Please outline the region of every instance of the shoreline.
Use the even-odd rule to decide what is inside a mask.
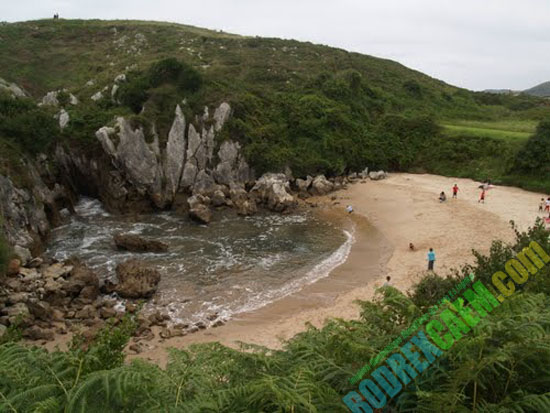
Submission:
[[[280,349],[284,341],[305,330],[308,323],[316,327],[322,327],[328,318],[354,319],[359,317],[359,308],[354,301],[372,299],[375,289],[383,284],[386,275],[391,275],[391,285],[406,293],[426,272],[426,251],[433,246],[437,255],[435,272],[443,276],[465,264],[473,262],[472,248],[486,254],[495,238],[509,243],[515,236],[508,221],[513,218],[521,231],[534,224],[539,200],[543,195],[511,187],[496,187],[489,192],[485,204],[478,204],[478,183],[472,180],[453,178],[424,174],[392,174],[387,180],[358,182],[348,188],[323,197],[308,198],[307,203],[319,203],[319,212],[337,217],[351,219],[356,223],[355,242],[346,262],[333,270],[329,276],[305,287],[300,291],[250,313],[241,314],[220,327],[201,331],[191,335],[163,340],[155,339],[148,343],[152,348],[136,355],[129,355],[129,359],[142,358],[164,365],[167,359],[167,348],[184,348],[194,343],[217,342],[236,348],[240,342],[264,346],[274,349]],[[437,198],[442,189],[449,192],[454,183],[458,183],[460,189],[458,199],[450,199],[441,205]],[[304,304],[318,298],[323,285],[333,293],[330,300],[309,306]],[[375,264],[368,253],[369,243],[365,241],[365,228],[369,235],[377,235],[370,244],[375,248],[378,259]],[[346,203],[354,206],[354,213],[348,217],[345,208]],[[416,251],[408,250],[409,241],[414,243]],[[352,284],[359,278],[364,284]]]
[[[238,314],[221,326],[178,337],[164,339],[160,337],[161,327],[153,327],[155,338],[148,340],[132,338],[126,347],[127,359],[146,359],[163,366],[168,362],[168,348],[184,348],[195,343],[218,342],[237,349],[241,342],[276,349],[282,348],[285,341],[306,330],[309,325],[320,328],[330,318],[353,319],[359,318],[360,310],[355,300],[372,300],[376,288],[382,285],[387,274],[391,276],[391,285],[406,293],[426,272],[426,251],[433,246],[437,255],[435,271],[443,277],[457,267],[473,262],[472,248],[486,254],[493,240],[511,241],[515,236],[508,221],[513,218],[521,231],[533,224],[541,195],[511,187],[497,187],[488,192],[486,204],[478,204],[478,183],[468,179],[450,178],[432,175],[392,174],[388,179],[377,181],[359,181],[342,190],[320,197],[309,198],[302,203],[304,208],[316,203],[315,214],[333,222],[344,231],[354,227],[354,241],[347,259],[324,277],[282,298],[253,311]],[[442,189],[448,191],[457,182],[460,188],[458,200],[450,199],[441,205],[437,198]],[[60,337],[44,346],[50,350],[58,346],[65,349],[71,334]],[[143,350],[136,354],[128,349],[139,340]],[[354,213],[348,214],[345,209],[346,204],[354,206]],[[409,242],[413,242],[417,250],[409,251]]]
[[[297,334],[306,330],[306,324],[310,323],[316,327],[321,327],[332,312],[346,313],[345,317],[359,317],[359,307],[351,302],[344,306],[339,302],[342,295],[358,290],[374,290],[374,285],[384,273],[384,263],[391,254],[391,247],[380,232],[364,217],[356,214],[349,216],[342,206],[333,206],[329,196],[311,198],[307,201],[319,204],[315,214],[336,223],[341,230],[353,231],[354,238],[350,252],[345,260],[324,277],[304,286],[299,290],[253,311],[237,314],[220,327],[206,329],[186,336],[165,339],[159,338],[160,327],[153,327],[154,339],[143,344],[151,347],[138,354],[128,354],[128,359],[143,358],[164,366],[168,357],[166,348],[183,348],[195,343],[219,342],[230,347],[238,348],[240,342],[259,345],[274,349],[281,349],[284,342]]]

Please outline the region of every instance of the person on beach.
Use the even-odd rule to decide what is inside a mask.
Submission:
[[[391,278],[392,277],[388,276],[387,275],[386,280],[383,285],[384,287],[391,286]]]
[[[456,183],[455,183],[452,189],[453,194],[452,197],[453,198],[457,198],[457,196],[459,189]]]
[[[544,198],[541,198],[541,200],[539,204],[539,208],[538,212],[541,213],[543,212],[543,208],[545,204]]]
[[[544,211],[550,213],[550,198],[549,196],[545,202],[545,207]]]
[[[347,205],[346,209],[349,214],[351,214],[353,211],[353,207],[351,205]]]
[[[433,272],[435,260],[435,253],[433,250],[433,248],[430,248],[428,254],[427,253],[428,265],[428,270]]]
[[[446,200],[446,196],[444,192],[441,192],[439,197],[439,201],[441,202],[445,202]]]
[[[413,243],[411,241],[409,244],[409,250],[414,251],[415,251],[415,247]]]
[[[484,203],[485,199],[485,191],[486,193],[485,189],[483,189],[480,195],[480,197],[478,201],[478,203]]]

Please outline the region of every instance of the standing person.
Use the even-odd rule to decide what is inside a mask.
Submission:
[[[459,188],[456,183],[455,184],[452,189],[453,194],[452,197],[453,198],[457,198],[457,194],[459,190]]]
[[[544,198],[541,198],[541,200],[539,204],[539,208],[538,212],[541,213],[543,212],[543,208],[545,204]]]
[[[433,248],[430,248],[428,254],[427,253],[428,265],[428,270],[433,272],[435,260],[435,253],[433,250]]]
[[[484,203],[485,197],[485,192],[486,192],[484,188],[481,193],[480,198],[478,201],[479,204],[479,202]]]
[[[544,211],[546,212],[550,212],[550,198],[549,196],[545,202],[545,207]]]

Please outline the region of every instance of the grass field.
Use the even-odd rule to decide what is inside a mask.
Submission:
[[[537,122],[530,120],[514,120],[484,121],[454,120],[441,122],[447,136],[453,136],[485,137],[489,138],[509,140],[527,140],[535,131]]]

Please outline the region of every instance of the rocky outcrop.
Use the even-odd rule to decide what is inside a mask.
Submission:
[[[12,83],[8,82],[1,78],[0,79],[0,90],[2,90],[6,91],[14,97],[18,98],[21,97],[25,97],[29,95],[19,86],[14,83]]]
[[[53,182],[55,178],[38,162],[34,165],[26,163],[27,168],[24,185],[15,185],[11,178],[0,175],[0,214],[3,218],[1,222],[9,243],[14,246],[24,247],[29,249],[40,248],[41,241],[48,233],[51,227],[60,224],[59,210],[64,207],[72,207],[72,197],[65,187],[56,183],[52,184],[48,187],[44,181]],[[47,160],[44,156],[44,164],[47,165]]]
[[[96,274],[84,265],[75,260],[69,262],[46,264],[37,269],[21,267],[16,275],[6,277],[0,281],[0,329],[15,325],[22,330],[23,336],[32,340],[49,340],[53,339],[52,327],[54,322],[63,322],[70,318],[86,318],[89,323],[96,316],[95,307],[100,305],[99,288],[99,280]],[[47,331],[46,336],[41,333]],[[94,311],[90,312],[91,307]]]
[[[231,203],[236,210],[238,215],[246,216],[255,214],[257,212],[257,208],[256,201],[254,197],[249,197],[249,195],[246,191],[242,185],[232,184],[229,193]]]
[[[172,200],[178,190],[183,170],[186,142],[185,133],[186,125],[184,116],[179,105],[177,105],[175,113],[175,117],[168,138],[166,146],[166,152],[164,168],[164,174],[166,178],[166,197]]]
[[[160,273],[155,269],[149,266],[146,262],[138,260],[129,260],[116,266],[116,271],[118,282],[114,287],[114,291],[118,293],[121,297],[128,298],[146,298],[151,296],[156,290],[161,278]]]
[[[188,199],[189,209],[189,215],[191,219],[199,223],[204,224],[209,224],[212,218],[211,212],[208,206],[210,203],[210,198],[200,195],[194,195]]]
[[[266,173],[256,183],[251,191],[265,207],[272,211],[281,212],[286,211],[296,206],[297,202],[293,195],[290,192],[290,184],[286,175],[284,174],[280,174]]]
[[[61,109],[59,113],[56,116],[59,122],[59,128],[63,130],[68,124],[70,120],[70,117],[68,113],[65,109]]]
[[[238,183],[247,184],[253,180],[253,172],[248,166],[237,143],[225,140],[218,148],[216,136],[230,116],[231,109],[228,103],[222,103],[212,114],[206,107],[202,116],[195,118],[194,122],[188,124],[179,105],[175,109],[174,121],[166,139],[166,146],[162,148],[155,130],[147,131],[135,126],[125,119],[118,118],[116,127],[102,127],[95,134],[103,150],[92,159],[88,155],[58,147],[56,154],[71,188],[77,192],[99,198],[110,212],[147,212],[154,208],[166,208],[176,204],[181,205],[186,204],[184,197],[199,194],[212,197],[215,191],[222,191],[227,199],[229,184]],[[228,203],[222,202],[218,192],[216,206]],[[200,208],[200,216],[206,216],[206,209]]]
[[[160,253],[168,251],[168,246],[166,243],[156,240],[146,238],[133,234],[116,234],[114,237],[114,241],[117,248],[123,250],[134,252],[147,252]]]
[[[334,189],[334,184],[327,180],[324,175],[318,175],[312,181],[310,190],[311,194],[319,196],[320,195],[324,195],[330,192]]]
[[[306,193],[309,189],[313,181],[313,179],[311,176],[307,176],[306,179],[299,179],[301,178],[296,179],[295,184],[299,192]]]
[[[388,176],[387,175],[384,171],[380,170],[381,171],[373,171],[369,173],[369,178],[372,180],[379,180],[384,179]]]

